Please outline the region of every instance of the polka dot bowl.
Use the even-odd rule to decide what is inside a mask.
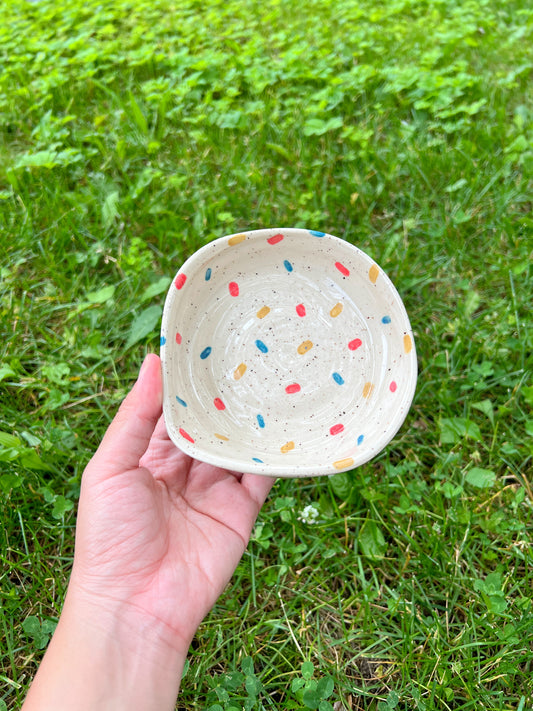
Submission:
[[[370,257],[347,242],[325,233],[300,229],[265,229],[227,236],[207,244],[187,260],[174,279],[166,299],[162,323],[161,354],[163,369],[165,422],[172,441],[189,456],[227,469],[281,477],[328,475],[354,468],[373,458],[392,440],[404,421],[414,396],[417,374],[414,340],[405,307],[392,282]]]

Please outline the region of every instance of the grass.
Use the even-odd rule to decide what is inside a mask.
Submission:
[[[104,6],[94,0],[3,0],[0,39],[0,231],[2,243],[0,318],[0,596],[0,708],[19,707],[59,613],[72,559],[75,510],[81,473],[120,401],[132,383],[145,351],[158,349],[158,323],[165,291],[182,260],[207,241],[231,232],[263,226],[301,226],[331,232],[363,248],[387,271],[402,295],[415,332],[420,374],[412,411],[398,436],[372,463],[329,479],[278,482],[230,586],[195,637],[177,709],[236,709],[492,709],[533,709],[532,523],[533,383],[531,312],[533,237],[533,104],[531,93],[533,13],[526,2],[393,0],[381,5],[363,0],[311,0],[304,14],[295,2],[124,0]]]

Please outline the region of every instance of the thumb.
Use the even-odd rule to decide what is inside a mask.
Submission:
[[[160,358],[154,354],[149,354],[144,361],[137,380],[130,393],[126,396],[89,465],[97,477],[103,479],[139,467],[139,461],[147,448],[162,410],[162,383]]]

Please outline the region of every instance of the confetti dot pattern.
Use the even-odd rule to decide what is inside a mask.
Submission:
[[[337,470],[342,471],[346,471],[354,466],[355,462],[353,458],[346,458],[344,459],[335,461],[333,465]]]
[[[300,355],[302,355],[310,351],[313,346],[313,344],[310,340],[306,340],[299,345],[297,350]]]
[[[186,283],[187,277],[184,273],[181,273],[177,275],[177,276],[174,283],[177,290],[181,290],[185,284]]]
[[[372,284],[376,284],[379,275],[379,271],[378,267],[374,264],[370,268],[368,273],[369,279]]]
[[[240,234],[232,236],[228,240],[229,247],[230,246],[234,246],[238,245],[246,240],[246,234]]]
[[[376,456],[397,432],[409,410],[416,382],[416,353],[411,329],[403,304],[386,274],[361,250],[324,232],[296,229],[274,229],[236,234],[211,242],[187,260],[175,277],[167,295],[161,333],[165,421],[171,439],[190,456],[231,470],[279,476],[312,476],[350,470]]]
[[[329,315],[333,318],[335,318],[341,314],[343,309],[343,305],[341,303],[337,303],[331,310]]]
[[[179,432],[182,437],[186,440],[193,444],[194,444],[195,440],[189,435],[187,431],[186,432],[183,428],[179,428]]]
[[[370,397],[371,394],[374,388],[374,387],[373,383],[369,382],[364,383],[363,392],[363,397],[366,398]]]
[[[246,364],[242,363],[235,369],[233,376],[235,380],[239,380],[245,373],[247,369],[247,368]]]
[[[342,275],[346,277],[350,275],[350,270],[343,264],[339,262],[335,262],[335,266],[339,271]]]

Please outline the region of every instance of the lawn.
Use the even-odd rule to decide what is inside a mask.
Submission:
[[[0,12],[0,636],[0,708],[19,708],[59,615],[72,561],[74,525],[81,473],[148,351],[158,351],[162,304],[171,279],[185,258],[206,242],[225,234],[262,227],[304,227],[337,235],[366,251],[390,276],[404,300],[414,330],[419,364],[418,387],[410,414],[392,443],[368,465],[331,477],[277,482],[231,583],[198,632],[190,652],[177,709],[221,711],[280,709],[533,710],[533,342],[531,305],[533,290],[533,11],[526,0],[388,0],[310,0],[305,6],[292,0],[115,0],[3,0]]]

